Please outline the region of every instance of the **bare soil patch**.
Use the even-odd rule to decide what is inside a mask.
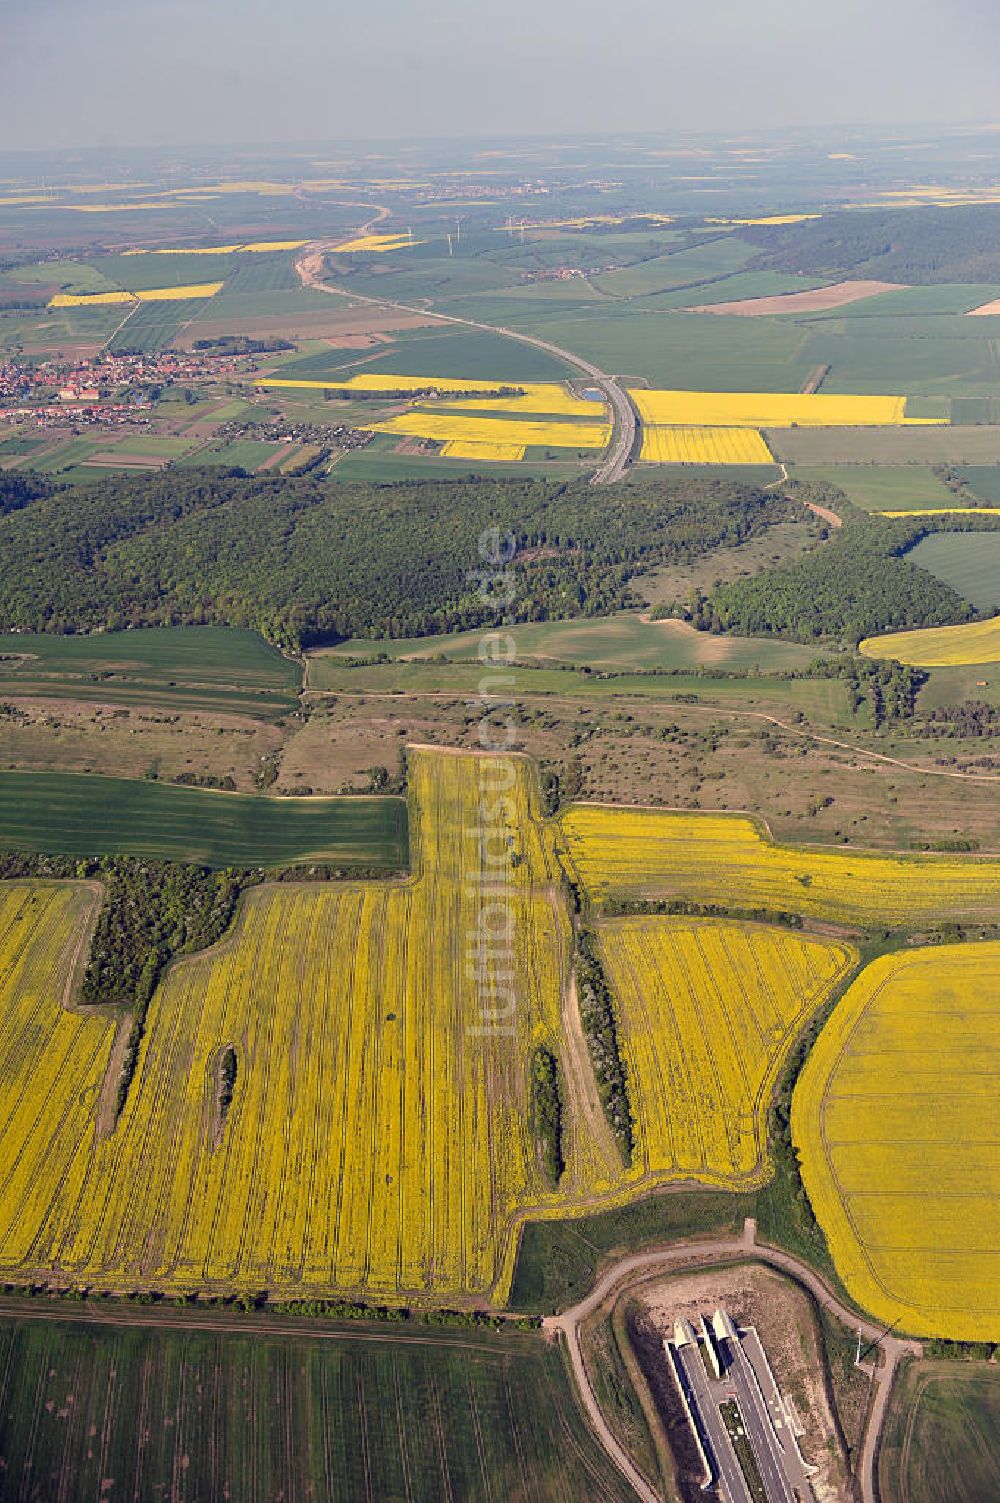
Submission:
[[[992,301],[968,311],[966,316],[973,317],[1000,316],[1000,299],[996,299]]]
[[[331,348],[340,349],[365,349],[393,343],[388,334],[381,331],[361,334],[352,334],[348,333],[328,337],[325,341]]]
[[[0,768],[63,772],[98,772],[113,776],[140,777],[153,775],[167,782],[183,774],[221,778],[231,776],[241,791],[253,791],[261,759],[281,746],[282,733],[279,727],[236,715],[97,704],[65,699],[19,697],[5,700],[6,713],[0,713]]]
[[[746,317],[771,316],[783,314],[814,313],[842,307],[880,294],[905,289],[905,284],[894,284],[873,280],[847,280],[830,286],[806,291],[696,306],[684,311]]]
[[[157,470],[165,468],[168,461],[165,456],[149,455],[130,453],[123,455],[112,450],[99,452],[88,457],[86,461],[87,466],[108,467],[119,469],[124,467]]]

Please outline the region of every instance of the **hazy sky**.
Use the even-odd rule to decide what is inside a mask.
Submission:
[[[229,0],[0,0],[0,148],[389,137],[779,126],[812,123],[993,119],[1000,117],[1000,4],[995,0],[841,0],[821,7],[806,0],[547,0]]]

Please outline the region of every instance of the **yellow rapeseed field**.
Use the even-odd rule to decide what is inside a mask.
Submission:
[[[369,373],[355,376],[346,381],[300,380],[275,378],[263,378],[257,385],[279,388],[324,389],[350,391],[357,390],[368,392],[394,392],[398,391],[419,392],[430,389],[449,392],[477,392],[508,384],[523,388],[523,383],[507,383],[485,379],[475,380],[428,376],[397,375],[380,373]]]
[[[803,938],[786,930],[734,923],[640,916],[602,923],[599,935],[605,972],[617,996],[635,1124],[634,1170],[659,1177],[681,1174],[718,1182],[746,1181],[762,1168],[765,1145],[765,1111],[775,1079],[798,1029],[858,961],[852,947]]]
[[[139,302],[179,301],[189,299],[205,299],[213,297],[220,291],[223,285],[221,281],[175,287],[137,291],[134,295]]]
[[[136,301],[132,294],[118,290],[84,295],[66,294],[62,293],[54,295],[50,300],[47,306],[53,308],[129,303]]]
[[[560,821],[565,847],[583,885],[596,899],[611,893],[653,898],[677,898],[796,913],[866,926],[941,918],[970,919],[1000,916],[1000,862],[927,856],[899,857],[779,846],[769,840],[749,817],[725,814],[693,814],[581,804],[571,806]]]
[[[66,1008],[98,899],[86,883],[0,882],[0,1278],[54,1273],[99,1288],[278,1290],[316,1296],[351,1291],[377,1298],[507,1297],[521,1218],[566,1216],[625,1202],[677,1176],[745,1186],[764,1179],[764,1108],[794,1036],[858,959],[850,945],[753,923],[644,916],[597,921],[598,942],[614,994],[636,1130],[632,1166],[622,1167],[568,1019],[572,934],[560,863],[567,864],[596,898],[610,890],[800,911],[817,917],[870,922],[1000,913],[1000,863],[791,850],[770,844],[748,819],[573,806],[559,822],[542,822],[530,762],[410,748],[409,765],[414,876],[409,881],[269,885],[251,890],[223,943],[172,967],[151,1001],[134,1081],[113,1133],[104,1105],[114,1096],[113,1019]],[[933,968],[951,952],[929,951],[926,971],[905,972],[881,1043],[869,1017],[849,1032],[881,1097],[859,1141],[893,1144],[893,1079],[927,1087],[927,1124],[956,1123],[955,1141],[980,1143],[955,1082],[994,1052],[1000,946],[966,946],[942,973]],[[556,1051],[564,1084],[566,1174],[555,1191],[542,1180],[528,1118],[528,1059],[539,1042]],[[949,1269],[966,1281],[982,1277],[962,1253],[907,1262],[912,1238],[944,1227],[944,1212],[930,1199],[925,1228],[900,1208],[900,1243],[879,1244],[894,1296],[919,1306],[925,1284]],[[910,1178],[947,1152],[927,1126],[918,1163],[890,1156],[892,1194],[905,1198]],[[237,1088],[224,1126],[217,1118],[217,1065],[230,1045],[237,1052]],[[947,1103],[913,1052],[925,1026],[941,1047]],[[830,1120],[796,1100],[802,1134]],[[980,1208],[969,1208],[972,1238],[983,1236]],[[992,954],[993,970],[960,968]],[[881,983],[864,1000],[882,1007]],[[993,1100],[977,1097],[982,1124]],[[876,1162],[877,1189],[891,1183]],[[973,1079],[969,1094],[993,1088]]]
[[[134,256],[150,254],[164,256],[219,255],[241,253],[264,253],[298,249],[308,242],[301,240],[244,243],[207,247],[174,247],[152,249],[133,249],[121,253],[125,256]]]
[[[76,883],[0,882],[0,1250],[0,1261],[10,1268],[35,1257],[34,1241],[53,1196],[71,1198],[78,1190],[93,1148],[99,1096],[112,1047],[114,1024],[106,1018],[82,1016],[63,1007],[66,989],[89,935],[89,921],[100,903],[99,891]]]
[[[1000,942],[923,949],[882,957],[866,969],[839,1003],[805,1065],[793,1097],[792,1126],[806,1187],[840,1274],[853,1298],[879,1318],[916,1334],[966,1340],[1000,1341],[997,1264],[1000,1247],[1000,1156],[997,1151],[997,1061],[1000,1056]]]
[[[633,388],[630,393],[644,422],[655,425],[769,428],[852,426],[875,426],[935,423],[940,420],[908,419],[905,415],[906,398],[901,396],[861,396],[818,393],[809,394],[739,393],[668,390],[648,390]]]
[[[878,510],[875,514],[893,519],[917,516],[960,515],[976,515],[976,509],[967,507],[938,507],[897,510]]]
[[[600,419],[605,413],[607,404],[576,396],[566,388],[556,383],[499,383],[490,381],[479,385],[482,390],[501,384],[517,385],[524,395],[508,397],[471,398],[461,403],[462,411],[500,411],[504,413],[578,417],[585,420]]]
[[[871,658],[888,658],[912,665],[931,668],[995,663],[1000,661],[1000,615],[983,621],[936,628],[927,628],[864,639],[860,644],[860,651]]]
[[[610,438],[610,426],[603,423],[551,422],[471,416],[414,408],[406,412],[371,425],[374,431],[433,439],[445,442],[453,441],[594,450],[605,448]]]
[[[441,452],[443,456],[454,458],[493,461],[520,461],[524,456],[525,449],[523,445],[452,440],[444,444]]]
[[[673,427],[643,424],[641,458],[645,462],[683,464],[772,464],[773,458],[761,434],[754,429],[739,427]]]
[[[222,289],[222,281],[185,286],[145,290],[133,292],[117,291],[85,295],[57,294],[49,301],[49,308],[72,307],[119,303],[173,301],[188,299],[206,299],[214,296]]]
[[[240,1288],[355,1289],[378,1293],[493,1290],[513,1211],[545,1197],[527,1121],[527,1058],[535,1041],[557,1041],[571,933],[565,907],[558,899],[558,869],[532,813],[533,785],[526,762],[412,752],[409,765],[420,876],[405,884],[318,884],[261,888],[248,895],[234,932],[221,946],[173,968],[151,1003],[135,1080],[113,1137],[94,1142],[93,1102],[111,1038],[107,1021],[59,1014],[58,946],[43,932],[36,945],[38,977],[24,1021],[4,984],[0,1031],[0,1079],[16,1071],[24,1086],[4,1094],[22,1114],[0,1137],[0,1268],[56,1267],[102,1287],[140,1282],[171,1290],[217,1284]],[[224,1131],[218,1134],[213,1105],[218,1058],[230,1043],[238,1054],[237,1088]],[[514,937],[512,959],[490,925],[491,881],[502,876]],[[4,953],[20,954],[20,932],[9,924]],[[476,838],[482,804],[491,810],[482,838]],[[502,990],[476,985],[476,966]]]
[[[298,380],[266,377],[259,384],[263,386],[374,392],[414,392],[478,393],[506,388],[516,391],[517,395],[481,398],[472,396],[462,404],[463,410],[537,411],[546,414],[598,418],[603,410],[603,404],[576,397],[565,387],[557,383],[536,383],[484,377],[477,379],[441,377],[436,375],[399,375],[388,373],[361,373],[344,381]]]
[[[336,253],[384,253],[425,243],[424,241],[412,239],[405,234],[382,233],[358,237],[344,242],[331,248]]]

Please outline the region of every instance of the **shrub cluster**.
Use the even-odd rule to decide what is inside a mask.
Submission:
[[[626,1073],[620,1049],[611,992],[598,956],[594,936],[589,930],[581,930],[577,938],[575,964],[580,1015],[603,1107],[626,1165],[630,1165],[634,1143],[633,1117],[628,1093]]]
[[[531,1066],[531,1089],[530,1104],[532,1129],[539,1147],[545,1177],[553,1188],[557,1185],[565,1167],[562,1149],[562,1107],[558,1067],[555,1055],[542,1045],[534,1051]]]

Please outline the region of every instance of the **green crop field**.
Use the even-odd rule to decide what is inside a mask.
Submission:
[[[830,465],[811,467],[795,467],[791,478],[830,484],[842,490],[852,503],[866,510],[899,510],[958,507],[965,505],[963,498],[950,490],[929,467],[913,466]]]
[[[125,854],[191,862],[212,866],[279,866],[308,861],[400,868],[407,860],[407,821],[405,804],[396,798],[286,798],[221,792],[154,782],[82,774],[0,771],[0,848],[74,856]]]
[[[154,434],[137,434],[128,436],[108,446],[116,456],[154,456],[168,460],[176,459],[186,453],[191,446],[191,440],[180,437],[161,436]]]
[[[155,352],[169,344],[184,324],[197,317],[203,308],[214,303],[216,299],[186,299],[177,301],[140,303],[111,342],[111,350],[119,351]]]
[[[948,706],[954,706],[966,700],[979,700],[1000,706],[1000,680],[991,668],[986,670],[983,665],[974,665],[966,667],[950,667],[930,670],[928,679],[919,692],[918,707],[921,713]],[[984,673],[991,676],[984,678]]]
[[[308,289],[297,288],[258,289],[231,292],[227,284],[214,298],[198,300],[194,313],[187,315],[200,322],[224,320],[241,321],[265,316],[272,320],[270,331],[274,330],[273,319],[283,316],[295,319],[313,313],[328,313],[336,306],[328,295]],[[192,337],[200,337],[195,329]]]
[[[160,628],[79,636],[40,634],[0,634],[0,693],[185,707],[214,708],[272,718],[293,709],[302,671],[254,632],[209,626]]]
[[[1000,1428],[1000,1370],[984,1363],[935,1362],[912,1365],[904,1370],[894,1391],[879,1452],[879,1491],[883,1503],[990,1503],[1000,1497],[1000,1458],[996,1443]]]
[[[823,279],[764,270],[760,271],[737,272],[720,280],[707,281],[701,286],[684,288],[655,295],[655,305],[660,308],[702,306],[801,292],[827,284]],[[787,315],[768,315],[768,317],[787,317]]]
[[[957,424],[994,425],[1000,423],[1000,398],[993,396],[956,398],[952,405],[952,421]]]
[[[0,441],[0,461],[18,459],[32,452],[42,446],[45,441],[43,436],[39,434],[17,434]]]
[[[151,255],[97,257],[89,264],[113,286],[129,291],[141,291],[163,288],[171,288],[223,281],[234,271],[239,258],[233,255]]]
[[[282,448],[281,444],[251,439],[236,439],[231,442],[198,449],[186,455],[178,461],[179,467],[192,468],[218,465],[226,467],[239,467],[252,472]]]
[[[796,392],[821,362],[807,351],[808,335],[787,320],[721,318],[715,315],[655,311],[655,303],[637,306],[630,304],[572,318],[517,319],[517,326],[595,361],[603,370],[646,379],[654,386],[681,389]]]
[[[938,533],[925,538],[907,554],[909,561],[927,570],[952,587],[981,610],[1000,610],[1000,533]]]
[[[244,1335],[214,1332],[209,1311],[202,1332],[10,1318],[0,1321],[0,1492],[3,1499],[168,1499],[183,1503],[230,1498],[245,1503],[315,1498],[334,1503],[492,1499],[547,1503],[585,1497],[589,1503],[626,1503],[633,1495],[592,1436],[572,1393],[560,1350],[534,1333],[415,1330],[411,1336],[397,1325],[368,1325],[317,1337],[302,1320],[293,1334],[271,1334],[262,1320]]]
[[[543,351],[499,335],[456,328],[445,332],[434,329],[414,331],[387,354],[372,361],[369,351],[362,352],[355,363],[366,373],[390,372],[402,375],[421,375],[491,380],[559,381],[570,374],[562,363]],[[327,354],[288,363],[282,369],[280,378],[343,381],[351,376],[346,352],[332,350]]]
[[[704,479],[743,484],[766,488],[782,479],[780,467],[776,465],[685,464],[681,466],[667,466],[657,463],[646,466],[640,460],[637,464],[637,473],[651,474],[658,472],[674,476],[682,474],[685,479]]]
[[[931,396],[985,396],[1000,386],[1000,371],[995,338],[990,335],[991,321],[944,315],[927,317],[863,316],[858,315],[809,325],[809,347],[814,364],[829,363],[832,369],[823,386],[823,391],[858,393],[892,393]]]
[[[989,466],[1000,463],[1000,426],[962,427],[945,425],[923,427],[769,429],[765,435],[775,457],[797,467],[858,466],[925,466],[940,464]]]
[[[90,439],[82,438],[72,438],[60,444],[51,452],[33,461],[32,468],[44,474],[58,475],[63,471],[80,464],[97,452],[100,445]]]
[[[388,482],[413,479],[449,478],[454,480],[470,475],[510,479],[536,478],[555,479],[572,478],[593,468],[594,458],[589,455],[589,465],[566,461],[564,450],[560,459],[549,462],[532,463],[527,461],[510,463],[448,458],[436,455],[397,454],[388,446],[373,444],[363,449],[350,451],[339,460],[331,471],[331,479],[342,481],[367,481]]]
[[[958,472],[975,494],[983,500],[1000,504],[1000,464],[984,466],[961,466]]]
[[[815,648],[769,639],[720,636],[699,632],[679,621],[649,622],[634,614],[625,614],[606,619],[594,618],[519,625],[511,631],[519,661],[544,659],[602,669],[656,668],[674,670],[710,666],[725,669],[752,669],[764,672],[803,667],[816,656]],[[359,657],[385,651],[393,658],[432,659],[442,654],[458,660],[476,660],[484,634],[482,630],[440,636],[379,642],[348,641],[328,656],[333,660],[338,654]]]
[[[544,668],[516,665],[516,692],[519,699],[531,696],[557,696],[574,699],[623,700],[633,697],[725,707],[734,711],[801,709],[808,717],[829,724],[849,723],[847,692],[840,680],[780,679],[765,677],[716,677],[709,673],[610,673],[606,676],[558,667]],[[452,693],[458,696],[475,696],[482,682],[482,668],[478,663],[390,662],[350,668],[333,653],[309,657],[309,688],[330,692],[374,694]],[[371,644],[376,651],[387,644]]]
[[[682,285],[688,286],[741,270],[755,255],[753,248],[731,236],[725,236],[698,247],[676,251],[640,261],[621,270],[597,274],[592,278],[593,284],[599,291],[611,296],[646,296]]]
[[[10,269],[6,274],[7,280],[30,287],[34,285],[53,285],[70,294],[83,295],[116,290],[121,284],[115,279],[106,275],[96,263],[67,260],[55,260]]]

